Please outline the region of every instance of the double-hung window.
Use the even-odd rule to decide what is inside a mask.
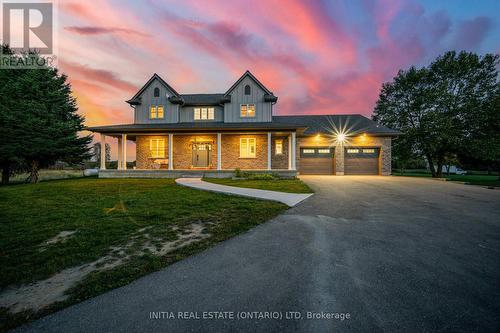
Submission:
[[[240,158],[255,158],[256,156],[256,139],[254,138],[240,138]]]
[[[215,115],[214,108],[212,107],[202,107],[200,108],[194,108],[194,120],[214,120]]]
[[[240,107],[240,117],[245,118],[251,118],[255,117],[255,104],[241,104]]]
[[[153,119],[163,119],[164,117],[164,109],[163,105],[152,105],[150,108],[150,118]]]
[[[151,157],[154,158],[165,158],[165,140],[163,139],[150,139],[150,145]]]
[[[283,141],[282,139],[279,139],[275,140],[275,153],[276,155],[280,155],[283,154]]]

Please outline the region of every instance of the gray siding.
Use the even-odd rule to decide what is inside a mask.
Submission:
[[[179,113],[179,122],[194,122],[194,108],[197,107],[204,107],[202,106],[187,106],[185,107],[181,107]],[[224,119],[224,111],[223,107],[219,106],[206,106],[209,107],[214,107],[215,119],[212,121],[222,122]],[[202,120],[204,121],[199,121],[202,122],[208,122],[213,120]]]
[[[264,101],[265,91],[256,84],[251,78],[247,76],[233,90],[230,94],[231,96],[231,102],[224,105],[224,122],[272,122],[272,103]],[[256,114],[254,118],[244,118],[240,117],[240,104],[251,104],[255,104]],[[244,89],[247,84],[251,86],[251,95],[244,95]]]
[[[171,103],[167,100],[166,94],[172,97],[173,93],[166,88],[160,81],[154,80],[143,92],[140,96],[142,97],[141,104],[135,107],[135,123],[139,124],[154,123],[177,123],[179,120],[179,106]],[[150,105],[164,105],[164,119],[150,119],[149,115]],[[159,98],[154,98],[154,90],[157,86],[160,90],[160,94]]]

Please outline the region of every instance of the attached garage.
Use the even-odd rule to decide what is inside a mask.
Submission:
[[[299,173],[304,175],[308,174],[313,175],[332,175],[334,172],[334,148],[328,147],[301,147],[300,150]]]
[[[379,160],[380,148],[360,147],[351,147],[345,148],[344,159],[344,174],[349,175],[379,175]]]

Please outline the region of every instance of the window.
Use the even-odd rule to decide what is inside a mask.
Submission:
[[[305,154],[314,154],[315,152],[315,150],[313,149],[304,149],[301,151]]]
[[[157,112],[158,118],[164,118],[164,109],[162,105],[159,105],[157,108]]]
[[[209,108],[203,107],[205,108],[194,108],[194,120],[214,120],[214,108]]]
[[[347,149],[347,153],[354,154],[355,154],[359,153],[359,149]]]
[[[256,139],[254,138],[240,138],[240,158],[255,158],[256,156]]]
[[[247,95],[251,95],[251,87],[248,85],[246,85],[244,89],[244,94]]]
[[[363,149],[363,153],[367,154],[371,154],[375,153],[375,150],[373,149]]]
[[[154,97],[159,97],[160,93],[160,92],[159,88],[155,88],[154,91]]]
[[[283,154],[283,141],[282,139],[278,139],[276,140],[275,141],[275,154],[278,155]]]
[[[163,105],[154,105],[150,107],[150,119],[160,119],[164,118],[164,109]]]
[[[163,139],[150,139],[150,145],[151,157],[154,158],[164,158],[165,156],[165,140]]]
[[[242,104],[240,107],[240,116],[243,117],[255,117],[255,105],[253,104]]]
[[[330,149],[318,149],[318,153],[321,154],[328,154],[330,153]]]

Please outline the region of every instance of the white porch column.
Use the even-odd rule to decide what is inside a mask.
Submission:
[[[221,170],[221,133],[217,133],[217,170]]]
[[[127,170],[127,134],[122,134],[122,170]]]
[[[100,169],[105,170],[106,168],[106,139],[105,141],[106,136],[105,135],[101,133],[101,141],[100,160]]]
[[[291,133],[288,137],[288,170],[292,170],[292,142]]]
[[[174,134],[170,133],[168,135],[168,168],[169,170],[173,170],[173,135]]]
[[[272,139],[271,132],[268,132],[268,136],[267,134],[268,140],[267,139],[268,146],[268,156],[267,165],[267,169],[270,170],[272,169],[271,161],[272,153]]]
[[[120,170],[122,169],[123,153],[122,138],[120,137],[118,137],[118,158],[117,169]]]
[[[296,170],[296,132],[292,132],[292,151],[291,157],[292,155],[292,170]]]

